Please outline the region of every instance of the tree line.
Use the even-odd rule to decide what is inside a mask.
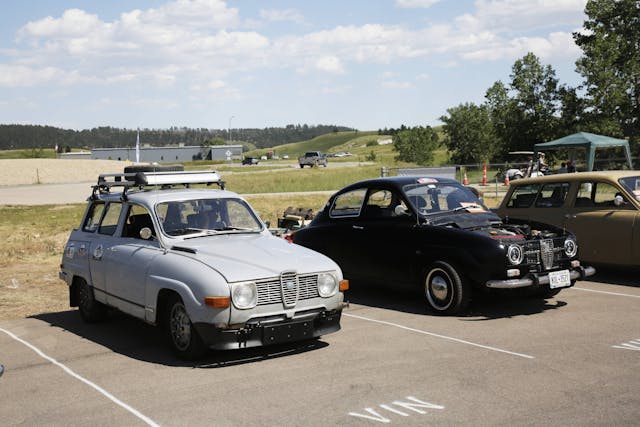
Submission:
[[[583,30],[573,33],[574,42],[582,49],[582,56],[576,61],[576,70],[585,79],[579,86],[573,87],[560,83],[552,67],[541,63],[540,59],[531,52],[513,63],[509,83],[497,81],[485,91],[485,102],[479,105],[469,102],[447,109],[447,114],[440,117],[444,137],[442,141],[430,126],[387,131],[393,135],[398,160],[414,161],[424,165],[431,157],[423,150],[432,150],[444,143],[454,163],[469,164],[503,160],[508,151],[533,150],[534,144],[548,141],[581,131],[628,139],[634,155],[640,154],[640,3],[636,0],[588,0],[585,9],[586,19]]]
[[[83,149],[114,147],[134,147],[139,132],[141,144],[149,144],[154,146],[177,145],[217,145],[227,143],[247,145],[247,149],[272,147],[277,145],[307,140],[327,133],[355,130],[348,127],[333,125],[288,125],[284,127],[270,127],[262,129],[217,129],[174,127],[167,129],[126,129],[111,127],[101,127],[85,130],[62,129],[53,126],[0,124],[0,149],[28,149],[57,148],[58,152],[70,151],[74,149]]]

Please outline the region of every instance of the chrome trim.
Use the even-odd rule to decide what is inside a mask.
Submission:
[[[511,289],[532,286],[535,284],[535,280],[530,275],[522,278],[516,279],[494,280],[490,280],[486,282],[485,286],[489,288],[498,289]],[[583,271],[576,269],[570,271],[570,279],[572,280],[582,279],[595,274],[595,268],[591,267],[585,267]],[[539,285],[549,285],[549,277],[547,273],[546,275],[538,276],[537,281]]]

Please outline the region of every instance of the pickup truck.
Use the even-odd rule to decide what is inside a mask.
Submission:
[[[300,168],[304,168],[306,166],[312,167],[321,165],[325,167],[327,166],[327,159],[325,155],[318,151],[309,151],[302,156],[298,158]]]

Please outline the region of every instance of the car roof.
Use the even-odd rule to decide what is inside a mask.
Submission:
[[[449,178],[422,176],[396,176],[394,177],[388,177],[374,178],[360,181],[349,185],[340,190],[340,192],[348,191],[352,189],[375,186],[400,188],[406,185],[420,183],[420,181],[427,181],[433,183],[453,183],[460,184],[457,180]]]
[[[511,181],[511,184],[518,185],[523,185],[535,183],[541,183],[563,181],[578,181],[595,179],[617,181],[621,178],[637,176],[640,176],[640,171],[636,170],[616,170],[614,171],[595,171],[587,172],[563,173],[529,178],[525,178]]]
[[[237,193],[226,190],[203,188],[174,188],[170,189],[149,189],[128,191],[126,194],[126,200],[136,203],[151,205],[164,202],[186,200],[212,198],[241,198]],[[123,192],[112,192],[114,193],[100,194],[96,197],[96,200],[107,201],[119,201],[123,200]]]

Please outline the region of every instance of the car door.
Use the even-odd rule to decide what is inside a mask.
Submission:
[[[410,244],[413,229],[416,225],[415,217],[404,214],[398,214],[395,210],[396,206],[402,205],[404,211],[408,210],[406,205],[401,199],[398,193],[390,189],[372,188],[368,192],[365,204],[361,213],[354,223],[352,237],[358,249],[357,261],[363,278],[370,281],[392,285],[409,282],[410,272],[409,267],[415,247]]]
[[[581,181],[575,202],[566,221],[566,228],[575,234],[578,239],[580,259],[587,262],[614,264],[633,264],[633,240],[637,226],[638,210],[627,200],[620,206],[615,206],[614,201],[615,194],[623,194],[621,189],[610,183],[596,180]]]
[[[110,304],[124,312],[140,318],[145,318],[145,300],[146,276],[150,265],[154,258],[162,254],[150,213],[144,207],[137,205],[127,205],[119,237],[114,237],[109,247],[105,248],[102,262],[105,269],[105,284]],[[147,239],[142,237],[140,231],[145,227],[150,229],[153,236]]]
[[[94,295],[97,300],[105,303],[110,304],[109,295],[106,282],[109,272],[109,268],[105,265],[104,258],[105,253],[116,241],[114,236],[117,230],[122,209],[122,203],[118,202],[111,202],[107,203],[97,203],[92,207],[92,211],[82,229],[86,231],[92,230],[93,234],[89,248],[89,266],[92,285],[94,289]]]

